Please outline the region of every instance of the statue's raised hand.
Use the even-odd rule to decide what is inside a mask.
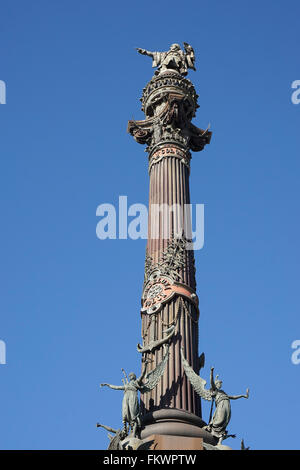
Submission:
[[[154,55],[150,52],[144,49],[140,48],[136,48],[136,49],[139,53],[143,55],[147,55],[151,56]]]

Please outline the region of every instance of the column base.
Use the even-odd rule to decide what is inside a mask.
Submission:
[[[166,435],[152,434],[143,440],[143,448],[147,448],[147,450],[153,450],[157,451],[162,450],[204,450],[203,445],[203,439],[200,437],[187,437],[170,435]]]
[[[206,424],[202,419],[195,415],[184,410],[172,409],[161,409],[146,414],[142,420],[142,425],[141,438],[143,441],[152,435],[167,436],[180,439],[184,437],[189,438],[199,438],[203,440],[203,442],[210,444],[214,446],[217,444],[217,439],[212,436],[209,432],[203,429]]]

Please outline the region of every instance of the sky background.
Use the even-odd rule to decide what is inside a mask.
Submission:
[[[100,381],[121,385],[121,368],[140,372],[140,358],[135,345],[141,341],[140,302],[144,269],[146,240],[99,240],[96,236],[96,208],[103,203],[117,204],[119,195],[128,195],[128,203],[148,203],[147,154],[126,132],[128,119],[143,119],[139,100],[143,88],[152,76],[151,59],[137,54],[135,47],[164,51],[173,43],[190,42],[195,50],[197,71],[188,73],[196,88],[201,106],[193,123],[203,129],[211,122],[212,142],[203,152],[193,154],[190,183],[192,203],[205,204],[205,245],[195,253],[198,293],[200,299],[199,352],[206,351],[206,365],[202,373],[208,379],[211,364],[221,376],[225,392],[238,395],[250,387],[250,399],[233,402],[229,431],[238,435],[225,443],[238,450],[241,438],[253,449],[299,449],[300,367],[291,362],[293,340],[300,339],[299,302],[299,245],[300,105],[291,104],[292,82],[299,79],[300,5],[298,1],[202,1],[103,2],[94,0],[28,1],[2,0],[0,23],[0,77],[7,85],[7,105],[0,105],[1,141],[0,177],[1,251],[0,339],[6,342],[8,364],[0,366],[0,449],[105,449],[109,443],[105,431],[96,428],[96,422],[120,428],[122,392],[99,388]],[[203,417],[207,421],[210,409],[204,404]]]

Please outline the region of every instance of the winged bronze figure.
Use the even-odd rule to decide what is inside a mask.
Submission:
[[[169,356],[169,346],[166,346],[166,351],[161,362],[157,365],[155,369],[151,371],[146,375],[148,361],[145,361],[142,373],[138,379],[135,373],[131,372],[128,380],[125,374],[125,382],[123,379],[123,385],[119,386],[104,383],[100,384],[100,387],[106,386],[114,390],[123,390],[124,394],[122,404],[122,412],[123,430],[127,437],[130,429],[133,436],[139,438],[141,427],[140,406],[139,408],[138,392],[143,393],[149,392],[155,388],[164,372],[165,367]]]
[[[105,429],[111,433],[116,434],[114,435],[108,434],[109,439],[110,441],[109,446],[107,450],[123,450],[122,447],[121,442],[126,436],[126,435],[123,430],[117,429],[119,430],[116,430],[108,426],[101,424],[97,423],[96,427],[100,427]]]
[[[216,406],[213,416],[210,416],[209,423],[204,429],[205,429],[218,439],[218,444],[221,444],[223,440],[229,437],[235,437],[235,435],[228,435],[228,431],[226,429],[229,423],[231,416],[231,407],[230,400],[235,400],[240,398],[244,398],[248,399],[249,395],[249,389],[247,389],[245,395],[236,395],[232,396],[227,394],[221,389],[222,385],[222,381],[218,379],[218,374],[215,381],[214,376],[214,368],[211,366],[210,379],[211,389],[206,389],[205,387],[207,382],[199,375],[198,376],[185,358],[181,348],[181,354],[183,366],[187,377],[195,391],[200,397],[208,401],[213,401]]]

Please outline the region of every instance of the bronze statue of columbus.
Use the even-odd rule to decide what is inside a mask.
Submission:
[[[171,70],[177,71],[179,73],[184,76],[188,74],[188,68],[195,70],[195,57],[193,48],[188,43],[184,43],[185,52],[181,49],[180,45],[175,43],[171,45],[169,51],[163,52],[152,52],[141,48],[137,48],[137,51],[141,54],[149,56],[153,59],[152,67],[157,67],[156,75]]]

